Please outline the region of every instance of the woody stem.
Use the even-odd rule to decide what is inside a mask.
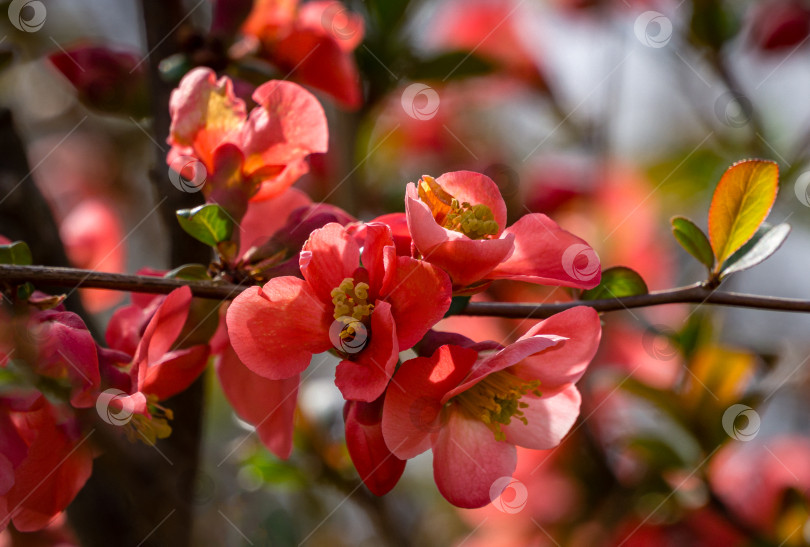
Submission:
[[[512,318],[543,318],[577,306],[589,306],[600,312],[606,312],[670,304],[694,303],[789,312],[810,312],[810,301],[766,296],[725,292],[699,284],[640,295],[596,300],[549,303],[469,302],[459,315],[494,316]],[[188,286],[196,297],[231,301],[248,286],[212,281],[191,281],[150,276],[108,273],[77,269],[56,267],[0,265],[0,282],[10,285],[31,282],[41,286],[95,288],[147,293],[166,294],[179,287]]]

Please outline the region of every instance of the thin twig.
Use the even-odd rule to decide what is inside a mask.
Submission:
[[[625,309],[671,304],[694,303],[791,312],[810,312],[810,301],[716,291],[699,284],[655,292],[642,295],[586,301],[576,301],[546,304],[494,302],[470,302],[460,315],[495,316],[513,318],[543,318],[576,306],[585,305],[601,312],[619,311]],[[146,293],[166,294],[179,287],[188,286],[196,297],[216,299],[232,299],[248,287],[210,281],[192,281],[159,277],[97,272],[89,270],[35,266],[0,265],[0,281],[13,284],[27,282],[48,286],[97,288]]]

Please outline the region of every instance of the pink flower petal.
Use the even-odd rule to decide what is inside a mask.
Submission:
[[[400,351],[410,348],[420,340],[430,328],[442,318],[449,308],[452,298],[452,287],[449,277],[440,269],[428,263],[407,257],[397,257],[395,274],[386,288],[385,299],[392,304],[392,312],[396,320],[398,338]]]
[[[261,85],[254,92],[253,99],[259,106],[251,111],[248,119],[242,131],[242,148],[246,156],[246,172],[250,173],[263,165],[286,165],[315,152],[326,152],[328,147],[328,132],[325,114],[322,107],[315,97],[299,85],[286,81],[272,80]]]
[[[186,74],[181,81],[179,87],[172,92],[169,106],[172,122],[170,131],[169,144],[193,148],[198,158],[210,168],[212,164],[211,160],[215,147],[224,142],[234,142],[240,128],[247,117],[244,103],[234,95],[232,81],[225,76],[217,80],[214,71],[205,67],[198,67]]]
[[[299,384],[299,374],[283,380],[271,380],[255,374],[245,367],[231,347],[226,347],[222,352],[216,366],[217,373],[224,392],[235,411],[242,419],[255,426],[260,439],[265,446],[278,457],[285,459],[291,455],[294,424],[294,415]]]
[[[263,170],[253,173],[254,182],[259,182],[259,187],[255,194],[250,198],[250,202],[257,202],[275,199],[279,196],[305,174],[309,173],[309,165],[307,161],[302,159],[289,162],[278,174],[274,170],[266,176],[262,176]]]
[[[383,406],[383,397],[371,403],[347,401],[344,412],[346,444],[353,463],[364,483],[372,493],[378,496],[384,495],[394,487],[403,473],[406,462],[393,455],[386,445],[383,437],[380,423]]]
[[[434,479],[441,494],[452,504],[464,508],[475,508],[484,506],[492,501],[490,494],[493,485],[500,477],[510,477],[515,470],[517,461],[516,450],[513,444],[495,440],[492,431],[480,421],[468,419],[459,412],[450,412],[448,422],[440,431],[433,447],[434,457]]]
[[[390,229],[387,225],[379,223],[369,223],[364,226],[364,236],[362,259],[363,265],[369,274],[370,298],[377,298],[383,288],[388,285],[395,273],[396,253]]]
[[[399,353],[396,338],[396,330],[390,304],[378,300],[371,316],[370,338],[365,348],[353,356],[353,360],[344,360],[337,366],[335,382],[345,399],[369,402],[373,401],[382,395],[395,369]]]
[[[248,250],[252,245],[261,244],[287,223],[287,218],[294,209],[311,204],[310,198],[303,192],[294,188],[290,188],[272,200],[260,201],[252,201],[248,206],[247,212],[240,223],[240,255]]]
[[[598,285],[601,278],[601,268],[598,258],[593,250],[585,241],[561,228],[545,215],[534,213],[522,217],[514,224],[506,229],[505,233],[514,235],[514,251],[504,262],[497,266],[487,277],[494,279],[508,279],[555,286],[565,286],[589,289]]]
[[[575,386],[571,386],[553,396],[539,398],[531,396],[525,396],[521,398],[521,402],[528,403],[529,407],[522,409],[527,420],[527,425],[513,418],[509,425],[502,426],[502,430],[506,436],[506,442],[532,449],[549,449],[558,445],[571,428],[579,415],[581,397],[579,392]]]
[[[470,171],[457,171],[443,174],[435,180],[447,192],[455,197],[460,203],[467,202],[473,205],[483,204],[489,207],[499,228],[498,237],[503,232],[507,222],[507,212],[505,203],[495,182],[486,175]]]
[[[189,287],[185,286],[171,292],[160,305],[152,318],[147,325],[133,360],[135,365],[132,371],[133,378],[137,378],[137,385],[141,386],[145,380],[149,364],[159,361],[170,349],[181,332],[188,316],[192,295]]]
[[[463,383],[445,395],[444,402],[470,388],[486,376],[513,366],[530,356],[539,353],[564,341],[562,337],[554,335],[538,335],[527,337],[523,337],[514,343],[507,346],[493,355],[479,360],[472,369]]]
[[[511,372],[525,379],[539,379],[541,383],[540,390],[546,397],[569,387],[578,381],[595,355],[601,339],[601,324],[597,313],[591,307],[581,306],[560,313],[540,322],[527,332],[521,339],[532,336],[554,334],[568,338],[548,350],[533,356],[528,357],[514,367]]]
[[[307,367],[313,354],[325,351],[331,347],[328,335],[329,326],[332,322],[331,313],[311,294],[312,288],[302,279],[284,276],[272,279],[262,287],[252,287],[241,293],[229,306],[226,317],[228,332],[232,346],[244,365],[253,372],[269,379],[280,380],[297,375]]]
[[[330,223],[321,228],[314,231],[304,245],[301,253],[299,262],[301,271],[304,277],[315,292],[312,296],[324,302],[332,302],[331,291],[340,285],[343,280],[352,276],[360,263],[360,254],[358,245],[342,225],[335,223]]]
[[[157,362],[151,363],[146,368],[146,374],[140,389],[143,393],[156,395],[159,400],[164,400],[187,389],[206,367],[209,354],[209,345],[197,345],[189,348],[168,352]]]
[[[430,358],[418,357],[404,362],[394,376],[387,390],[382,421],[382,431],[388,446],[394,454],[403,459],[411,458],[430,448],[431,442],[430,437],[441,428],[440,417],[443,406],[442,400],[445,394],[456,386],[469,372],[477,357],[476,351],[455,346],[441,346]]]
[[[412,241],[410,233],[408,229],[407,220],[405,213],[399,212],[379,216],[368,223],[382,223],[388,225],[391,230],[396,250],[398,256],[411,256],[411,247]]]

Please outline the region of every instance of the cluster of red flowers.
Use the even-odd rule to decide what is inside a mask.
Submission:
[[[352,459],[368,488],[381,495],[396,485],[407,459],[434,448],[436,481],[443,495],[455,505],[474,508],[490,502],[493,482],[515,470],[515,445],[541,449],[556,446],[579,414],[580,395],[574,385],[597,350],[601,328],[594,310],[579,307],[541,322],[508,348],[495,343],[476,344],[461,334],[432,331],[432,327],[447,314],[454,296],[470,296],[500,279],[588,289],[600,281],[598,258],[588,244],[541,214],[527,214],[507,228],[505,204],[496,184],[485,175],[460,171],[406,185],[405,213],[389,214],[364,223],[334,211],[311,227],[301,249],[295,249],[298,267],[243,292],[227,308],[225,331],[218,340],[219,373],[227,395],[244,419],[257,425],[263,442],[280,457],[288,457],[292,448],[293,415],[300,376],[309,366],[312,355],[330,351],[340,358],[334,381],[345,399],[346,440]],[[237,217],[267,207],[256,202],[258,188],[274,187],[273,195],[293,182],[303,155],[325,148],[326,127],[313,96],[295,84],[271,81],[258,88],[253,97],[259,106],[246,117],[244,105],[234,94],[227,78],[216,81],[212,71],[200,68],[188,74],[172,98],[172,158],[185,154],[200,158],[211,172],[204,191],[209,201],[223,205]],[[270,238],[275,228],[258,223],[249,230]],[[419,356],[401,363],[401,352],[411,349]],[[294,231],[303,223],[299,220],[279,233]],[[255,249],[264,245],[254,234]],[[235,161],[220,161],[229,154]]]

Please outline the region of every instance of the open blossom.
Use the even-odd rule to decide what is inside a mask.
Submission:
[[[346,108],[355,109],[360,106],[362,99],[359,74],[352,52],[363,41],[364,25],[362,16],[349,12],[341,2],[333,0],[307,2],[299,6],[297,0],[257,0],[242,29],[249,40],[258,42],[262,55],[295,80],[328,93]]]
[[[343,359],[336,370],[336,383],[346,399],[371,402],[382,394],[394,370],[400,351],[410,348],[442,317],[449,307],[451,298],[450,282],[445,273],[429,264],[409,257],[397,257],[389,227],[381,224],[366,225],[361,264],[361,247],[347,228],[331,222],[311,234],[300,255],[300,269],[304,279],[287,276],[273,278],[262,287],[252,287],[240,294],[228,308],[227,323],[231,344],[244,365],[255,373],[270,379],[280,380],[300,374],[309,364],[313,354],[335,349]]]
[[[223,206],[237,219],[243,216],[249,199],[267,199],[280,194],[309,169],[305,159],[309,154],[325,152],[327,148],[328,130],[323,108],[314,96],[296,84],[284,81],[268,81],[253,92],[253,100],[259,105],[247,113],[244,102],[234,95],[232,81],[225,76],[218,80],[210,68],[199,67],[189,72],[172,93],[170,104],[172,123],[168,142],[172,145],[167,162],[185,178],[201,185],[206,198]],[[184,156],[197,158],[204,166],[208,176],[202,179],[196,165],[182,160]]]
[[[305,194],[294,188],[290,188],[276,199],[250,203],[246,214],[240,225],[241,260],[255,263],[254,269],[265,275],[274,277],[284,275],[300,277],[299,260],[300,251],[308,236],[313,230],[330,223],[348,224],[356,220],[339,208],[326,204],[313,204]],[[221,307],[219,328],[211,341],[212,354],[216,355],[215,366],[224,393],[234,410],[241,419],[255,426],[257,434],[264,445],[279,458],[288,458],[292,450],[293,427],[299,382],[299,374],[280,380],[269,379],[255,373],[244,365],[231,347],[225,322],[228,305]]]
[[[182,286],[165,297],[147,297],[141,294],[133,305],[118,309],[110,322],[106,335],[110,347],[124,357],[115,357],[119,365],[131,363],[129,371],[129,390],[124,394],[107,391],[101,393],[96,404],[115,412],[126,411],[132,413],[131,428],[125,431],[134,439],[144,439],[153,444],[156,438],[167,437],[171,430],[167,422],[172,416],[171,411],[160,406],[159,402],[185,390],[201,374],[207,363],[210,348],[205,344],[195,344],[185,348],[186,337],[182,337],[192,303],[191,289]],[[125,358],[131,354],[131,361]]]
[[[599,259],[586,242],[561,228],[545,215],[537,213],[525,215],[510,227],[506,227],[506,206],[494,181],[485,175],[467,171],[445,173],[437,179],[424,175],[418,184],[408,183],[405,202],[407,221],[414,245],[424,259],[444,269],[451,277],[455,288],[463,288],[484,280],[509,279],[541,284],[586,288],[594,288],[601,279]]]
[[[473,346],[443,345],[429,357],[417,357],[406,362],[400,367],[387,391],[382,419],[382,430],[386,443],[393,454],[402,459],[409,459],[432,447],[434,459],[434,477],[441,494],[456,506],[471,508],[480,507],[490,502],[491,489],[495,481],[514,472],[516,464],[515,445],[533,449],[548,449],[556,446],[571,428],[579,413],[581,397],[575,385],[598,349],[601,332],[598,316],[592,308],[577,307],[540,322],[514,343],[495,353],[485,354]]]

